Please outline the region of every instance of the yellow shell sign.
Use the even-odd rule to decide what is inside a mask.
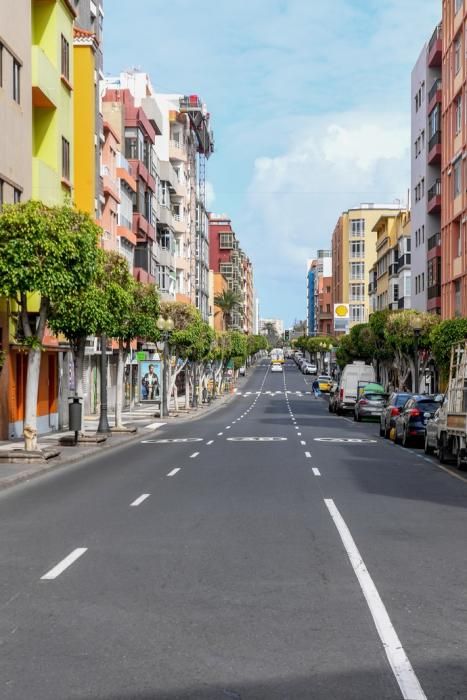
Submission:
[[[347,305],[341,304],[335,306],[335,316],[342,318],[348,317],[349,313],[349,308]]]

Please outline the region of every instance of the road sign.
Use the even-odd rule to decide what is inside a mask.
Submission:
[[[377,444],[378,441],[376,440],[365,438],[339,438],[326,437],[322,438],[314,438],[314,441],[322,442],[327,443],[336,443],[341,444],[345,443],[360,444]]]

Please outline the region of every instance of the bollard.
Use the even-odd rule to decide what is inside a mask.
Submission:
[[[82,410],[81,397],[76,396],[71,398],[71,402],[69,404],[69,429],[75,432],[75,445],[78,441],[78,435],[81,430],[82,414]]]

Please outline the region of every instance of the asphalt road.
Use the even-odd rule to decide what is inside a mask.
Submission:
[[[328,413],[326,401],[311,396],[311,377],[303,377],[290,361],[282,374],[271,374],[267,365],[254,369],[242,392],[231,403],[199,421],[165,427],[142,437],[140,443],[53,473],[0,495],[0,696],[4,700],[290,699],[375,700],[467,699],[467,483],[447,474],[417,451],[404,450],[379,437],[377,424],[360,424]]]

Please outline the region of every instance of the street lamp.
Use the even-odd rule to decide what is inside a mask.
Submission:
[[[322,372],[325,373],[326,369],[326,365],[325,361],[326,357],[327,344],[323,341],[319,343],[319,346],[321,350],[320,354],[320,358],[322,358]]]
[[[168,379],[169,359],[169,342],[170,335],[174,328],[174,322],[170,317],[166,319],[160,315],[156,324],[161,334],[162,343],[158,343],[158,349],[163,350],[162,381],[162,389],[161,412],[160,410],[161,417],[170,415],[169,414]]]
[[[423,327],[423,322],[421,318],[417,315],[412,322],[412,326],[414,334],[414,356],[415,374],[413,384],[413,390],[416,395],[419,391],[419,340]]]
[[[100,413],[97,433],[102,434],[108,434],[111,432],[108,420],[108,401],[107,364],[107,334],[101,334],[101,346],[100,369]]]

